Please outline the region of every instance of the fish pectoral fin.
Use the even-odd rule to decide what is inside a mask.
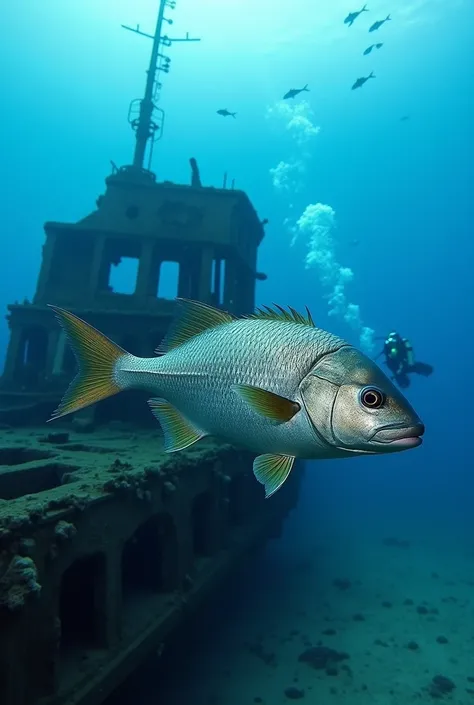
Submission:
[[[199,440],[208,434],[197,427],[184,417],[177,409],[165,400],[156,398],[148,400],[148,403],[154,416],[159,422],[162,428],[164,436],[164,451],[170,453],[185,449]]]
[[[251,407],[254,411],[267,418],[276,422],[281,423],[289,421],[301,408],[298,403],[269,391],[254,386],[243,384],[234,384],[233,388]]]
[[[253,467],[253,471],[256,478],[265,488],[265,498],[269,498],[280,488],[288,477],[294,464],[295,457],[281,455],[265,454],[257,457],[254,462]]]

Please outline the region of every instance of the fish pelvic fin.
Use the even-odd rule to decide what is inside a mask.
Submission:
[[[204,332],[205,331],[223,324],[232,322],[234,318],[232,315],[222,310],[215,308],[204,303],[188,299],[178,298],[180,309],[173,322],[168,333],[160,345],[155,351],[156,354],[163,354],[182,345],[190,339]]]
[[[127,352],[89,324],[65,309],[50,305],[63,329],[75,355],[79,368],[78,372],[49,421],[70,414],[120,392],[124,388],[117,383],[115,373],[117,363]]]
[[[265,499],[271,497],[284,483],[288,477],[295,461],[295,457],[291,456],[268,454],[257,456],[253,464],[253,471],[256,478],[265,488]]]
[[[197,427],[184,417],[177,409],[164,399],[150,399],[148,403],[153,414],[160,424],[164,435],[164,450],[168,453],[179,451],[185,449],[199,440],[208,434]]]
[[[277,423],[283,423],[289,421],[301,408],[298,403],[269,391],[254,386],[242,384],[236,384],[231,386],[253,410],[268,419]]]

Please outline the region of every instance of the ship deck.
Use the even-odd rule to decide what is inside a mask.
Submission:
[[[237,563],[272,536],[278,535],[283,519],[297,501],[300,479],[299,468],[273,499],[265,501],[262,488],[252,475],[252,454],[206,438],[181,453],[164,454],[159,430],[142,431],[114,422],[106,429],[85,433],[60,425],[32,428],[3,428],[0,432],[0,686],[3,705],[99,705],[154,650],[159,653],[169,634],[199,607],[200,603]]]

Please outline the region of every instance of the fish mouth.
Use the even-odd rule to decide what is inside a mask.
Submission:
[[[423,423],[419,422],[409,426],[398,424],[389,425],[377,430],[371,438],[372,442],[383,444],[394,450],[399,450],[408,449],[420,446],[422,443],[422,436],[425,431],[425,427]]]

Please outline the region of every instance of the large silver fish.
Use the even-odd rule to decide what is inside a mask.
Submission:
[[[253,466],[256,479],[263,484],[267,498],[278,490],[287,478],[296,458],[314,459],[351,457],[355,455],[395,452],[420,445],[424,427],[413,408],[374,362],[340,338],[315,327],[309,311],[305,317],[292,309],[266,308],[241,319],[201,303],[180,299],[181,310],[155,358],[140,358],[128,353],[85,322],[66,310],[52,307],[66,332],[77,358],[79,371],[51,419],[64,416],[126,389],[147,388],[160,398],[150,399],[149,405],[163,428],[165,451],[170,452],[182,450],[208,434],[243,445],[258,454]]]

